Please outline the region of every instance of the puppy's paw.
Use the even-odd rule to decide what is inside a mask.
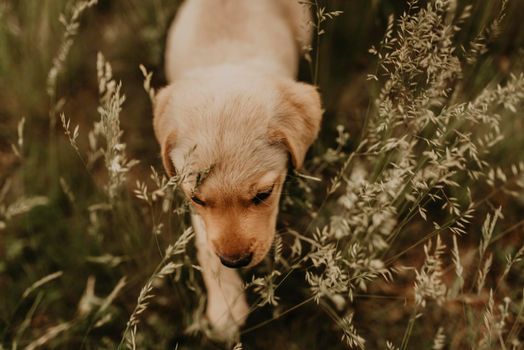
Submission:
[[[223,341],[231,341],[237,339],[240,327],[244,324],[249,312],[249,307],[246,301],[244,292],[226,294],[218,291],[215,293],[209,293],[206,314],[213,331],[212,333],[213,337]]]

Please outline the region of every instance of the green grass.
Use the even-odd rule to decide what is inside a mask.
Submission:
[[[142,289],[155,270],[168,246],[174,243],[190,222],[185,209],[173,214],[173,210],[187,208],[180,194],[169,187],[157,200],[147,202],[135,197],[136,180],[148,184],[148,194],[157,187],[151,176],[151,167],[162,173],[158,146],[153,134],[151,104],[143,85],[140,63],[153,73],[153,87],[164,86],[163,51],[166,30],[180,3],[168,0],[100,1],[80,15],[80,27],[58,77],[55,102],[46,93],[47,76],[62,42],[64,28],[58,21],[60,13],[70,14],[73,2],[62,0],[7,0],[0,3],[0,220],[6,224],[0,227],[0,349],[24,348],[39,338],[53,335],[42,348],[65,349],[116,349]],[[321,135],[309,153],[306,174],[322,179],[321,183],[291,175],[286,186],[290,195],[282,202],[278,228],[282,232],[283,260],[273,261],[274,253],[257,270],[244,272],[246,281],[280,270],[276,278],[278,306],[265,305],[253,311],[240,336],[245,349],[343,349],[342,335],[351,329],[341,321],[352,312],[355,331],[366,340],[366,349],[386,349],[386,340],[409,349],[431,349],[438,327],[443,327],[446,349],[482,348],[480,337],[486,332],[484,318],[489,302],[489,289],[494,289],[494,319],[500,318],[504,297],[511,298],[502,340],[524,340],[522,311],[524,268],[519,260],[502,279],[508,253],[513,256],[524,243],[524,192],[517,182],[524,181],[521,173],[511,176],[511,165],[524,160],[524,126],[522,96],[515,104],[516,114],[498,107],[490,109],[489,116],[499,114],[503,138],[484,158],[492,169],[502,168],[509,180],[476,181],[463,172],[453,179],[461,186],[444,186],[447,196],[456,198],[463,213],[471,192],[477,209],[458,238],[465,279],[464,289],[442,302],[429,298],[425,309],[414,303],[415,272],[428,260],[422,248],[432,237],[432,221],[443,223],[456,217],[442,208],[445,198],[411,207],[403,196],[395,204],[396,235],[385,249],[369,253],[386,264],[393,276],[390,281],[371,275],[365,289],[353,288],[340,294],[347,303],[338,310],[336,299],[323,295],[317,305],[307,275],[325,276],[322,269],[336,266],[317,264],[308,254],[316,227],[335,227],[334,218],[357,216],[336,202],[348,193],[351,175],[361,166],[367,170],[370,187],[387,180],[387,173],[401,157],[394,151],[377,157],[358,153],[345,168],[344,164],[379,116],[375,103],[386,78],[379,74],[379,83],[365,78],[377,72],[378,59],[367,51],[372,45],[379,47],[391,15],[399,18],[408,5],[403,2],[357,0],[353,1],[333,0],[319,4],[344,13],[323,23],[325,31],[319,42],[318,81],[325,109]],[[154,297],[140,319],[137,334],[138,349],[214,349],[233,348],[209,339],[200,321],[206,295],[190,243],[186,254],[175,259],[184,266],[154,285]],[[56,127],[50,131],[50,111],[61,98],[60,108],[73,127],[79,124],[78,149],[85,161],[89,152],[88,132],[98,120],[99,97],[96,68],[97,52],[102,52],[113,69],[113,79],[121,81],[126,100],[119,115],[127,157],[141,162],[131,168],[116,197],[110,200],[105,189],[109,175],[102,159],[86,167],[65,136],[59,118]],[[500,31],[474,65],[465,66],[454,102],[470,101],[493,83],[507,83],[510,72],[519,73],[523,69],[524,29],[521,18],[524,1],[510,0]],[[471,14],[454,40],[468,47],[468,42],[497,16],[500,1],[459,1],[458,11],[472,3]],[[446,246],[440,278],[450,291],[458,287],[451,250],[453,233],[446,230],[439,233]],[[477,255],[485,215],[501,206],[504,217],[494,226],[492,243],[482,260]],[[329,256],[328,243],[335,242],[341,254],[349,254],[342,247],[369,244],[368,237],[355,241],[350,237],[313,241],[320,246],[320,258]],[[46,197],[48,202],[5,220],[5,211],[11,204],[37,196]],[[481,293],[476,292],[475,283],[489,253],[494,260]],[[292,228],[305,236],[302,255],[293,255],[292,248],[297,239],[286,231]],[[23,144],[17,157],[10,146],[18,143],[17,126],[25,116]],[[472,139],[489,131],[487,123],[480,123],[472,129]],[[61,274],[23,295],[37,281],[60,270]],[[306,81],[314,80],[308,64],[303,61],[300,78]],[[399,127],[379,137],[400,137],[411,129]],[[337,125],[343,125],[350,137],[337,144]],[[433,138],[436,132],[430,125],[415,136]],[[106,299],[124,276],[127,282],[114,297]],[[327,197],[332,179],[339,178],[341,186]],[[249,289],[250,305],[265,298]],[[95,281],[94,295],[85,294],[89,278]],[[485,348],[502,348],[498,338]],[[372,197],[369,208],[377,208],[378,197]],[[426,211],[427,221],[418,213],[419,206]],[[58,325],[64,328],[54,336],[52,330]],[[353,275],[357,269],[353,266],[344,271]],[[423,313],[414,320],[414,311]]]

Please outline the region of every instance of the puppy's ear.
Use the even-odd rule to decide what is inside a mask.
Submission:
[[[174,148],[176,140],[176,135],[174,121],[172,117],[169,114],[171,99],[173,91],[173,86],[171,85],[161,89],[155,97],[153,112],[154,112],[153,124],[156,137],[160,145],[161,149],[162,162],[166,171],[169,176],[174,176],[176,171],[174,166],[170,157],[170,151]]]
[[[319,130],[322,117],[322,113],[320,96],[317,90],[314,86],[302,83],[291,81],[286,81],[279,84],[279,95],[280,101],[277,105],[276,114],[272,119],[269,126],[269,138],[271,142],[280,143],[284,144],[290,154],[293,166],[298,169],[302,167],[307,150],[316,138]]]

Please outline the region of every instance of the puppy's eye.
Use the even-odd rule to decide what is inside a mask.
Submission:
[[[194,203],[201,206],[205,206],[206,204],[205,202],[196,196],[192,196],[191,199]]]
[[[261,204],[264,200],[268,199],[272,193],[273,189],[273,187],[271,187],[271,188],[265,191],[260,192],[256,194],[256,196],[251,199],[253,200],[251,200],[253,204],[257,205]]]

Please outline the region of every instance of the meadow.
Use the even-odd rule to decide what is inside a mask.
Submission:
[[[321,132],[300,172],[290,170],[281,204],[277,237],[268,258],[255,269],[242,271],[251,308],[247,323],[230,343],[217,342],[203,314],[206,296],[195,254],[189,216],[190,205],[178,189],[180,178],[166,178],[151,123],[155,90],[165,85],[163,54],[166,31],[181,2],[176,0],[0,0],[0,349],[366,349],[524,349],[524,43],[524,0],[396,0],[327,0],[303,1],[313,11],[314,39],[302,60],[299,79],[319,86],[325,111]]]

